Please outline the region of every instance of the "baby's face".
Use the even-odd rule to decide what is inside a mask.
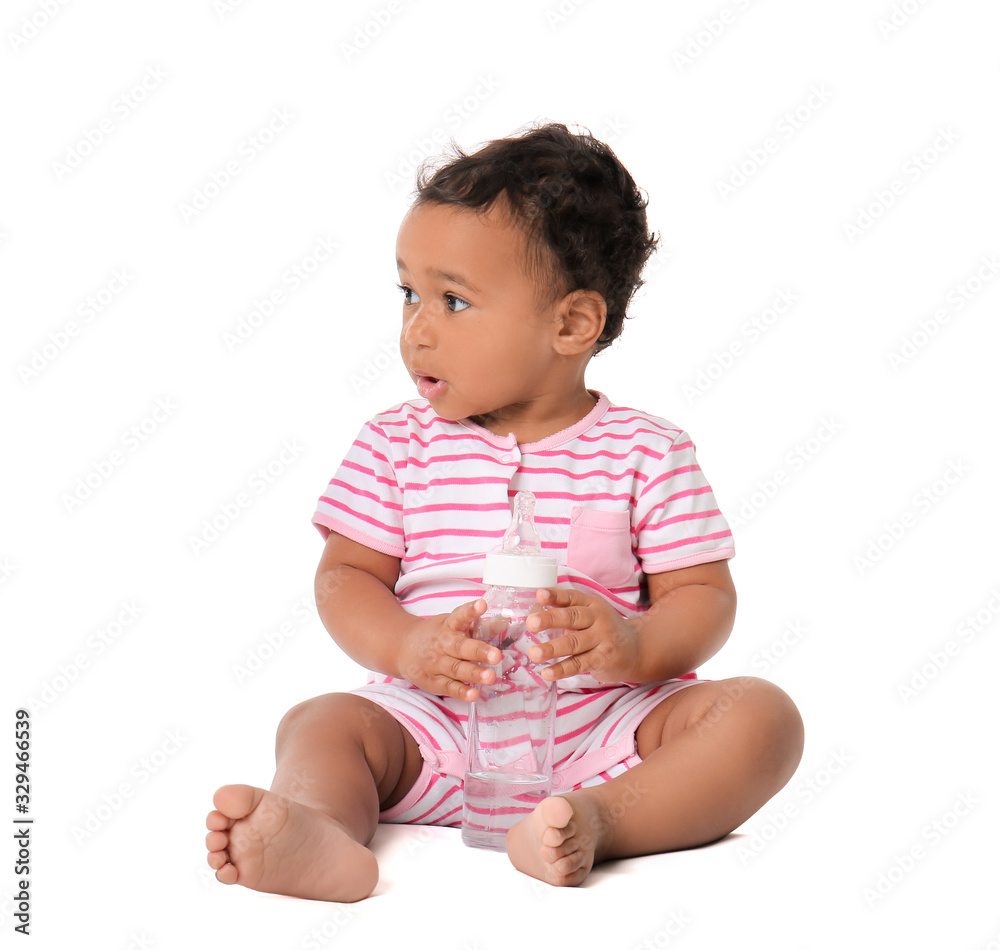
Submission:
[[[404,218],[397,237],[396,254],[404,301],[400,345],[402,358],[419,391],[442,417],[449,419],[473,417],[511,407],[505,417],[516,417],[516,405],[546,391],[547,371],[559,357],[551,345],[557,333],[556,304],[542,305],[538,286],[523,272],[524,236],[495,211],[482,222],[473,211],[431,203],[413,208]]]

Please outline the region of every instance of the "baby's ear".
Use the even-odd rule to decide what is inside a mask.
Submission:
[[[560,306],[561,324],[555,344],[556,351],[564,355],[574,355],[590,349],[598,340],[603,330],[606,319],[607,309],[606,302],[599,292],[587,290],[576,290],[566,295]]]

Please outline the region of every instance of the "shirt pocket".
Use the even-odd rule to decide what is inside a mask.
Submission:
[[[635,567],[635,559],[632,550],[630,516],[629,510],[603,510],[574,505],[571,509],[566,560],[567,566],[573,568],[606,588],[622,586],[631,581]]]

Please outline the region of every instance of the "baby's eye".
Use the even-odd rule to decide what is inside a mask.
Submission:
[[[453,312],[460,312],[471,305],[467,302],[453,294],[445,293],[444,296],[449,305],[449,309]],[[457,309],[451,307],[452,302],[464,305]]]
[[[403,293],[404,299],[404,304],[411,304],[415,299],[419,300],[412,289],[404,285],[396,284],[397,288]]]

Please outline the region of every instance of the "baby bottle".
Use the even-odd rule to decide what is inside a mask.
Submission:
[[[525,628],[528,615],[546,609],[536,602],[537,589],[556,586],[558,578],[556,558],[543,556],[534,523],[535,496],[529,491],[519,491],[515,499],[512,521],[504,536],[501,551],[487,552],[483,579],[487,608],[472,627],[474,636],[498,648],[502,654],[493,684],[477,685],[481,697],[470,707],[461,840],[468,846],[504,851],[506,832],[551,793],[556,684],[540,677],[545,664],[532,663],[527,654],[533,644],[543,642],[560,631],[544,630],[537,633]]]

